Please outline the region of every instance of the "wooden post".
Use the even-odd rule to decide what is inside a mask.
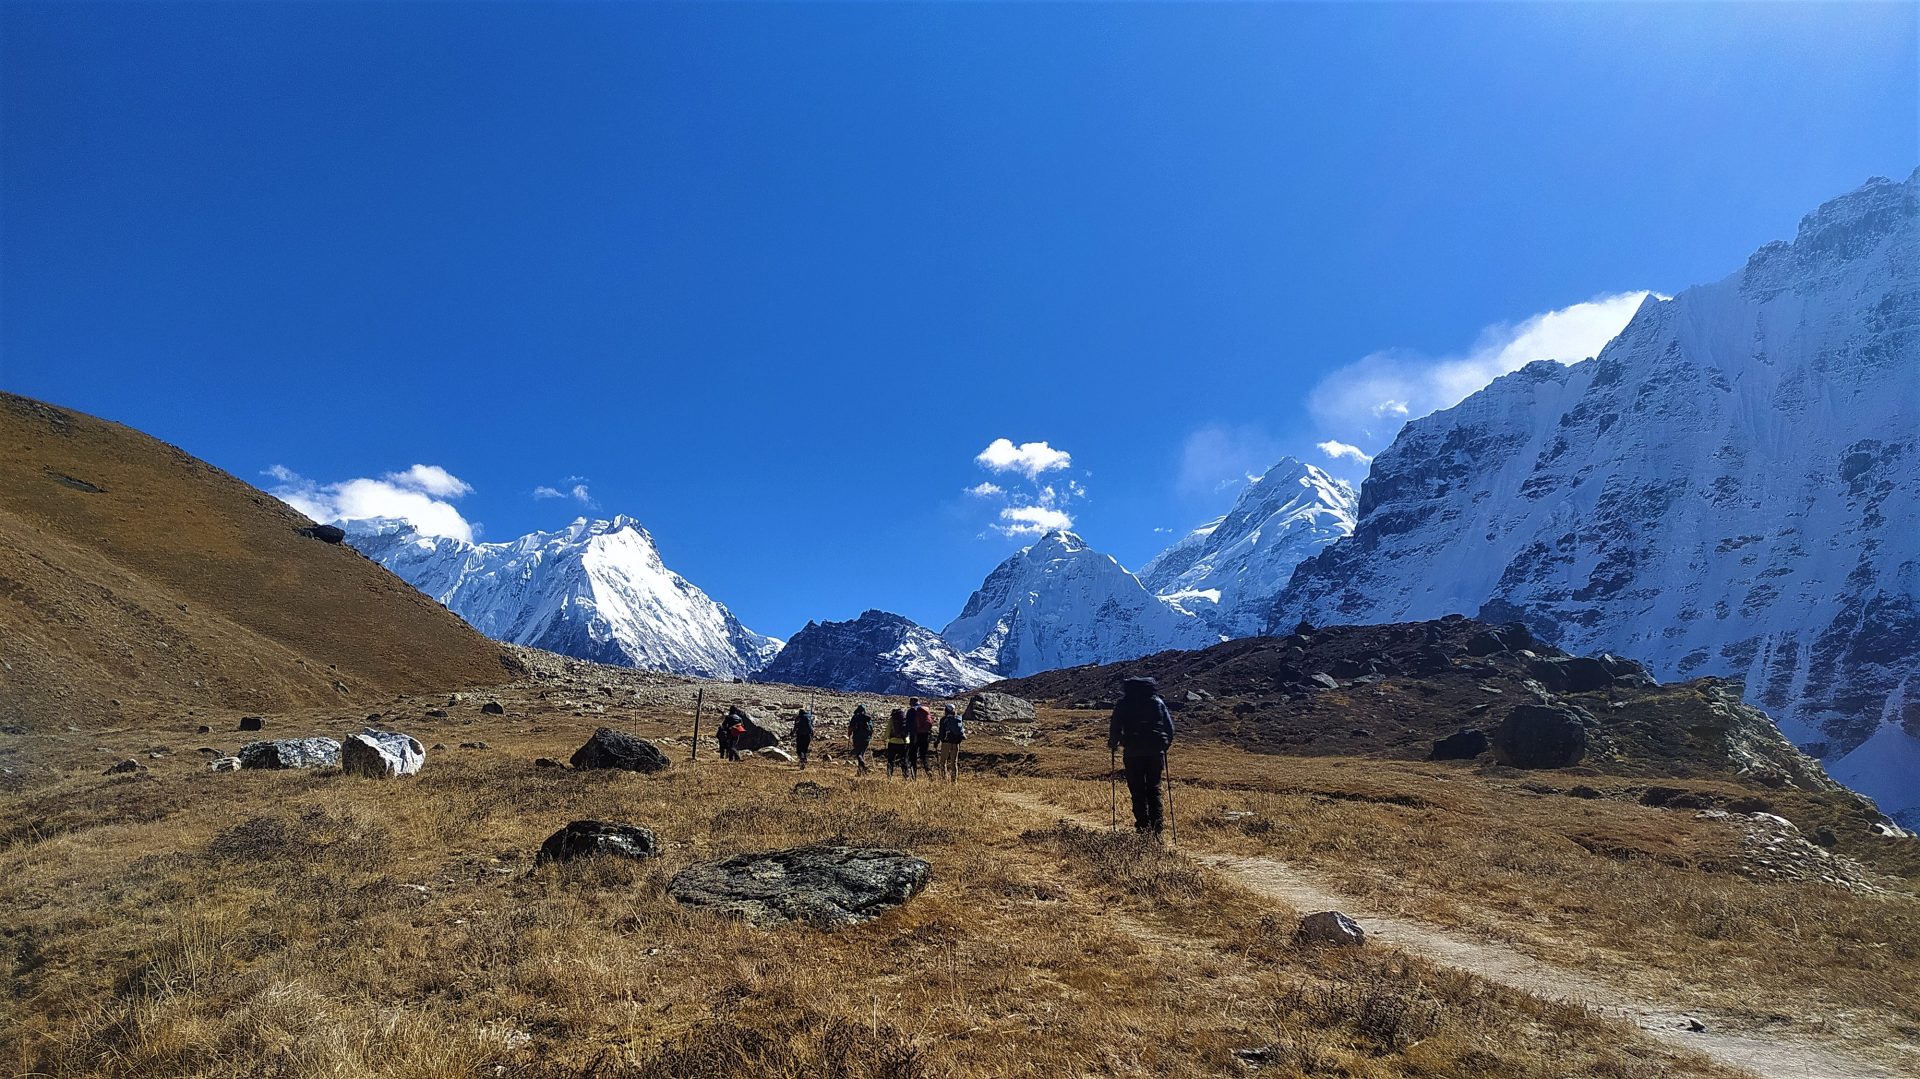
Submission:
[[[689,760],[697,759],[698,742],[700,735],[704,696],[704,685],[697,690],[696,713],[693,726],[692,739],[692,748]]]

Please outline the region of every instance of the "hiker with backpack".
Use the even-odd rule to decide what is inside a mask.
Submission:
[[[1109,749],[1120,751],[1130,794],[1137,832],[1159,835],[1163,827],[1163,812],[1160,786],[1170,745],[1174,738],[1174,724],[1170,713],[1152,678],[1129,678],[1123,684],[1122,697],[1113,710],[1110,721]]]
[[[873,732],[873,720],[864,705],[858,705],[849,721],[849,732],[852,742],[854,760],[857,770],[855,775],[864,775],[870,771],[867,756]]]
[[[814,713],[803,706],[796,714],[792,723],[792,733],[799,769],[805,770],[809,760],[810,748],[815,732]]]
[[[948,703],[940,720],[937,734],[939,745],[939,777],[957,783],[959,749],[966,736],[962,719],[952,703]]]
[[[892,777],[897,765],[903,778],[911,778],[908,755],[910,747],[910,729],[906,711],[900,708],[894,708],[890,715],[887,734],[886,757],[888,777]]]
[[[916,775],[930,778],[931,768],[931,745],[934,726],[930,710],[923,705],[917,697],[909,698],[908,718],[911,734],[911,739],[909,755]]]
[[[745,726],[734,707],[724,715],[716,732],[722,760],[739,761],[740,757],[737,748],[739,738],[745,734]]]

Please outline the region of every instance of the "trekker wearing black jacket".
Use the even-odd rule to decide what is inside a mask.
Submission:
[[[808,764],[811,744],[815,732],[814,713],[803,707],[797,713],[792,724],[792,733],[797,754],[799,768],[804,770]]]
[[[1170,713],[1152,678],[1129,678],[1123,684],[1123,694],[1113,711],[1110,722],[1109,748],[1121,750],[1137,831],[1159,834],[1163,828],[1161,783],[1168,751],[1174,738],[1174,724]]]
[[[865,706],[860,704],[855,710],[849,722],[849,732],[852,742],[854,759],[857,767],[857,775],[864,775],[870,770],[867,759],[873,730],[873,721]]]

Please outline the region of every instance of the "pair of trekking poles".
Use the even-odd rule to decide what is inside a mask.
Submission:
[[[1177,832],[1173,788],[1170,770],[1170,749],[1163,753],[1162,768],[1162,780],[1165,786],[1166,800],[1166,818],[1169,843],[1177,843]],[[1117,786],[1118,774],[1117,749],[1110,749],[1110,831],[1117,830]]]

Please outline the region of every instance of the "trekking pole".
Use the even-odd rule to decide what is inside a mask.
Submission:
[[[1163,759],[1163,769],[1167,798],[1167,819],[1170,845],[1177,845],[1177,834],[1176,817],[1174,801],[1174,785],[1172,779],[1170,767],[1170,747]]]
[[[1110,788],[1110,832],[1117,830],[1117,750],[1110,746],[1110,768],[1109,772]]]
[[[704,685],[697,690],[696,707],[691,740],[692,746],[689,760],[696,760],[700,733],[704,698]]]

